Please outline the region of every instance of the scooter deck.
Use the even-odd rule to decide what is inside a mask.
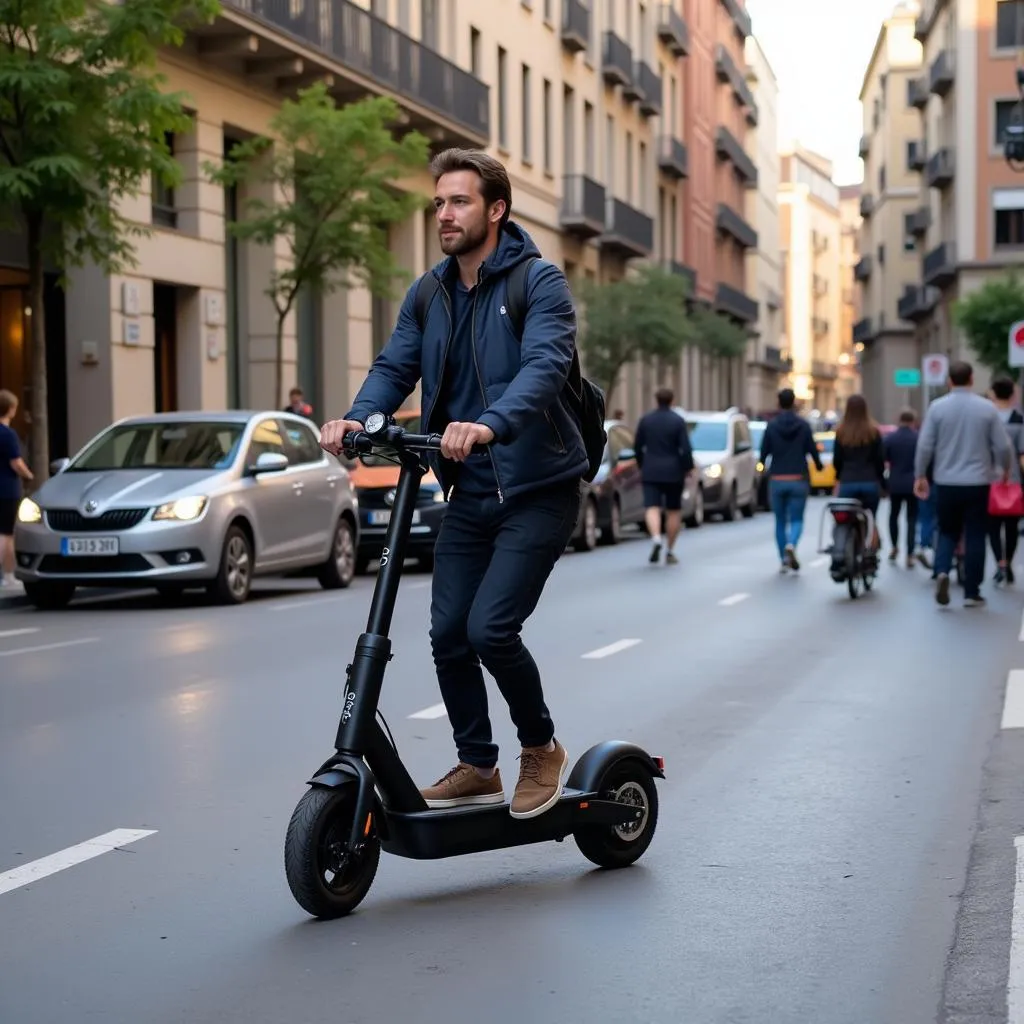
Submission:
[[[643,813],[635,806],[599,798],[597,793],[566,789],[557,804],[542,814],[530,819],[511,818],[508,802],[487,806],[471,806],[406,813],[387,813],[381,837],[382,850],[395,855],[419,860],[436,859],[550,841],[559,841],[583,827],[626,824]]]

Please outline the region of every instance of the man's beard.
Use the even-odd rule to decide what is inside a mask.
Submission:
[[[475,230],[466,228],[458,230],[456,233],[446,236],[439,234],[440,245],[443,253],[450,256],[460,256],[472,251],[480,246],[487,240],[487,229],[485,225]]]

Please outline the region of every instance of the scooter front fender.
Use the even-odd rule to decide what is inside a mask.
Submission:
[[[664,772],[649,753],[642,748],[629,742],[612,740],[597,744],[588,749],[576,762],[566,784],[568,788],[584,792],[597,792],[602,779],[612,765],[624,760],[638,761],[656,777],[665,779]]]
[[[333,763],[329,762],[316,772],[307,784],[318,788],[337,789],[350,785],[356,789],[356,806],[353,827],[357,827],[355,823],[364,821],[366,811],[372,808],[378,834],[383,840],[388,837],[387,817],[383,806],[377,796],[369,779],[363,781],[363,788],[360,790],[361,776],[359,769],[354,765],[345,761],[338,761]]]

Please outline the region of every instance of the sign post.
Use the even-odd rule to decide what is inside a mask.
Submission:
[[[924,389],[924,408],[922,412],[922,418],[931,400],[931,392],[933,388],[942,388],[948,380],[949,364],[948,356],[943,353],[929,353],[922,358],[922,374]]]
[[[894,371],[894,386],[904,390],[904,406],[910,406],[910,391],[914,388],[920,387],[922,382],[922,371],[916,368],[901,368]]]

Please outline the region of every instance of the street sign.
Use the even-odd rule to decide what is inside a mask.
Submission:
[[[947,383],[949,367],[948,355],[940,353],[924,355],[922,362],[923,383],[929,387],[942,387]]]
[[[1024,367],[1024,321],[1018,321],[1010,327],[1008,339],[1008,364],[1012,367]]]
[[[911,388],[920,387],[922,380],[922,374],[920,370],[916,368],[902,368],[894,370],[894,383],[897,388]]]

